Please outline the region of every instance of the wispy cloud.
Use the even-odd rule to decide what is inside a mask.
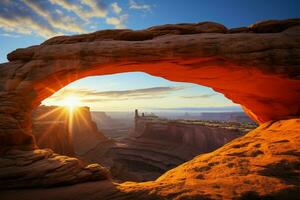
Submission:
[[[93,0],[80,0],[79,2],[67,0],[51,0],[49,1],[53,4],[55,4],[68,11],[72,12],[77,15],[77,16],[83,20],[87,21],[91,18],[96,17],[104,18],[107,14],[107,10],[106,6],[99,1]]]
[[[128,18],[128,15],[126,14],[124,15],[122,15],[118,17],[110,17],[106,18],[106,23],[112,25],[113,25],[117,28],[119,29],[123,29],[127,27],[124,25]]]
[[[116,28],[124,28],[129,15],[123,12],[123,10],[116,1],[108,6],[106,6],[101,0],[17,0],[13,1],[3,0],[0,3],[0,30],[2,30],[2,34],[12,35],[17,34],[35,34],[47,38],[63,34],[85,33],[92,27],[96,28],[98,26],[94,26],[96,20],[100,19],[104,23],[114,26]]]
[[[100,91],[85,89],[81,88],[81,89],[70,88],[61,90],[49,98],[48,101],[54,101],[58,102],[62,101],[68,96],[75,96],[79,98],[83,102],[91,102],[114,101],[135,100],[148,99],[152,99],[165,98],[165,95],[171,94],[173,92],[180,90],[185,89],[185,87],[150,87],[152,88],[135,89],[131,90],[111,91]]]
[[[47,9],[47,5],[48,4],[42,3],[47,1],[26,0],[22,0],[22,2],[28,6],[30,8],[38,15],[47,20],[50,25],[54,28],[64,31],[69,31],[71,30],[72,32],[81,33],[85,32],[83,28],[78,23],[77,25],[75,19],[63,14],[63,12],[59,10],[55,10],[54,12],[49,12],[51,11]]]
[[[154,5],[147,4],[137,3],[137,1],[133,0],[129,0],[129,8],[132,9],[146,11],[151,11],[153,6]]]
[[[186,96],[182,96],[182,98],[189,99],[203,99],[212,97],[219,94],[213,93],[211,93],[213,94],[204,94],[200,95]]]

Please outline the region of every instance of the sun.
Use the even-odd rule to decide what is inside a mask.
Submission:
[[[79,107],[80,101],[80,99],[78,97],[74,96],[70,96],[66,97],[63,101],[63,105],[69,109],[71,111],[75,110],[73,109],[76,108],[78,105]]]

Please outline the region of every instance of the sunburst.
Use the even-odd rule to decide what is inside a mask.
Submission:
[[[62,100],[62,105],[69,109],[69,112],[73,112],[75,108],[79,106],[80,104],[80,99],[78,97],[74,96],[68,96]]]

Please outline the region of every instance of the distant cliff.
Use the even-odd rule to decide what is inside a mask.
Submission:
[[[53,106],[39,106],[33,113],[33,133],[36,137],[37,143],[40,148],[49,148],[54,150],[55,152],[66,155],[80,155],[85,153],[96,146],[100,141],[106,140],[106,137],[100,132],[99,132],[95,123],[91,117],[90,111],[88,107],[79,107],[74,110],[72,116],[70,112],[63,107]]]
[[[125,139],[119,144],[112,148],[111,155],[114,161],[112,168],[112,175],[118,179],[125,180],[144,181],[156,179],[160,174],[193,158],[193,157],[202,153],[211,152],[232,140],[243,135],[256,126],[254,124],[226,122],[191,120],[169,120],[160,118],[154,115],[149,116],[141,115],[136,111],[135,118],[135,127],[129,138]]]

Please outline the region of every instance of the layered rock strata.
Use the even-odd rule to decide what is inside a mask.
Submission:
[[[56,154],[50,149],[40,149],[32,151],[8,150],[0,159],[0,189],[22,188],[43,187],[51,187],[72,184],[80,182],[100,180],[108,179],[109,175],[108,170],[98,164],[93,164],[85,166],[77,158],[73,158]]]
[[[115,179],[120,180],[147,181],[156,179],[163,173],[185,162],[202,153],[210,152],[220,147],[234,139],[243,135],[256,127],[254,124],[242,125],[237,123],[205,121],[195,121],[173,120],[162,119],[155,116],[142,116],[136,115],[135,120],[135,129],[133,134],[127,139],[123,140],[112,147],[107,156],[114,160],[111,169],[112,175]]]

